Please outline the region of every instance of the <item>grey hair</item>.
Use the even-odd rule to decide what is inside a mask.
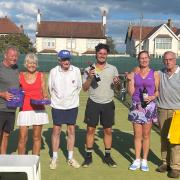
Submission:
[[[7,46],[7,47],[4,52],[4,58],[5,56],[10,49],[11,49],[17,52],[18,56],[20,55],[19,50],[16,46],[12,45],[11,45]]]
[[[172,51],[166,51],[163,56],[163,60],[164,58],[167,54],[172,54],[175,59],[176,59],[176,53],[175,53]]]
[[[24,66],[27,67],[27,64],[30,63],[35,63],[38,67],[38,57],[33,53],[28,53],[25,57],[24,62]]]

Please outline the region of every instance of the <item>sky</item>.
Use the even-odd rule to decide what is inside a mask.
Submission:
[[[41,19],[48,21],[79,21],[102,22],[102,17],[101,13],[103,9],[107,11],[107,25],[106,34],[113,39],[117,49],[120,53],[125,51],[125,45],[124,43],[129,22],[134,25],[140,25],[140,17],[144,16],[143,17],[142,22],[144,26],[153,26],[162,24],[167,22],[168,19],[171,18],[174,26],[179,27],[180,29],[180,0],[117,0],[52,0],[0,0],[0,17],[8,16],[11,20],[19,26],[22,24],[24,28],[25,33],[29,36],[33,43],[35,41],[36,23],[36,19],[38,8],[41,12]]]

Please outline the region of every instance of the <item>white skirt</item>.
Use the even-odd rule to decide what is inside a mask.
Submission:
[[[33,111],[21,111],[18,113],[17,122],[17,126],[28,126],[37,125],[41,125],[49,123],[48,116],[48,115],[45,110],[39,110],[35,111],[31,110]]]

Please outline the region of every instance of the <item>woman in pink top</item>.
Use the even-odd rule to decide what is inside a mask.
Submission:
[[[17,120],[17,124],[19,127],[19,135],[18,150],[18,154],[25,154],[26,148],[26,144],[28,137],[28,130],[29,126],[33,126],[33,145],[32,154],[40,155],[41,139],[41,137],[42,125],[48,123],[48,116],[46,112],[45,113],[45,109],[44,105],[35,105],[31,103],[31,99],[40,100],[46,98],[47,98],[47,93],[45,83],[45,76],[42,72],[38,72],[37,69],[38,64],[38,60],[36,55],[32,53],[30,53],[26,55],[24,64],[27,70],[26,72],[21,72],[19,76],[19,80],[20,84],[21,87],[24,92],[24,100],[23,105],[19,112]]]

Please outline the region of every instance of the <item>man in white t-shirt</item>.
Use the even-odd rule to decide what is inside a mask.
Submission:
[[[68,160],[68,165],[69,165],[75,168],[79,168],[80,166],[78,162],[73,158],[73,152],[75,140],[75,128],[76,120],[78,112],[79,100],[79,94],[82,87],[82,83],[80,69],[72,65],[70,60],[72,56],[68,50],[61,50],[58,54],[59,65],[54,68],[50,71],[48,84],[51,97],[52,116],[53,120],[53,127],[52,136],[51,136],[53,156],[50,163],[50,169],[55,169],[56,167],[58,155],[58,150],[60,142],[60,138],[61,128],[63,124],[67,124],[67,133],[68,137],[67,138]]]

